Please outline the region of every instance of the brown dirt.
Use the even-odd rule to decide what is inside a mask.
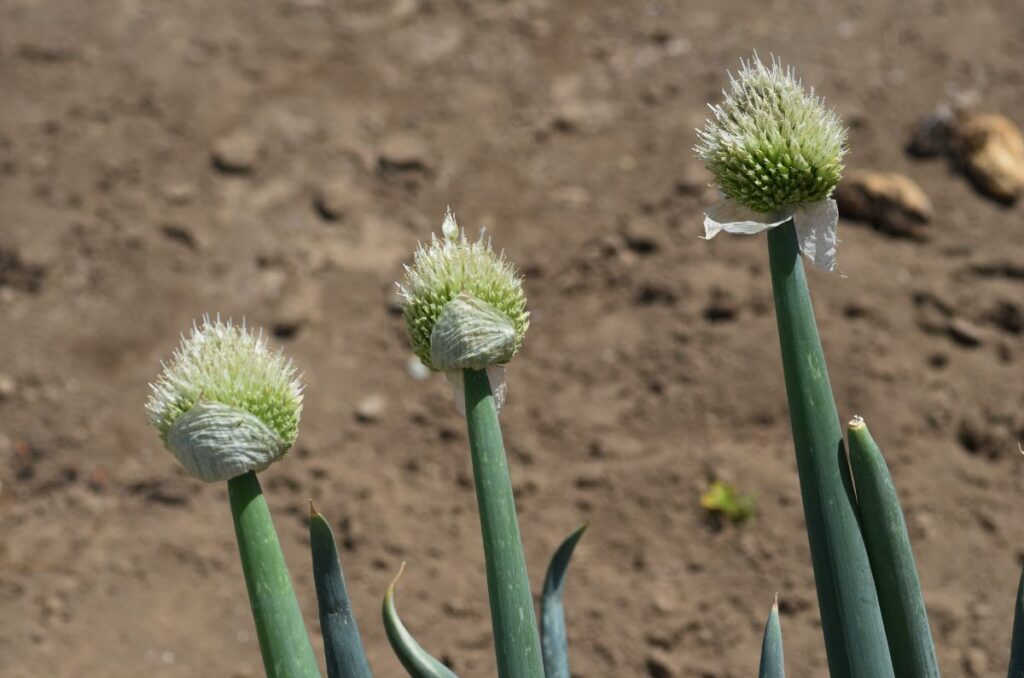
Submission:
[[[850,166],[906,172],[922,185],[937,208],[927,241],[895,240],[864,226],[842,222],[841,266],[848,276],[810,274],[841,415],[864,414],[886,450],[904,501],[945,675],[998,675],[1005,671],[1012,607],[1024,546],[1020,509],[1024,478],[1016,441],[1024,435],[1024,234],[1021,209],[984,200],[943,161],[915,161],[902,151],[914,122],[953,93],[977,93],[981,107],[1024,119],[1024,7],[1016,0],[969,3],[865,1],[838,8],[815,2],[461,2],[404,0],[142,3],[6,1],[0,7],[0,454],[0,672],[5,676],[257,676],[261,672],[223,488],[186,478],[143,419],[147,385],[194,316],[218,311],[271,329],[308,378],[307,406],[297,450],[262,476],[312,631],[316,630],[304,524],[305,501],[313,496],[344,538],[343,559],[373,666],[379,676],[401,676],[378,621],[378,600],[401,561],[409,561],[399,607],[422,643],[467,677],[493,675],[484,578],[465,434],[442,378],[414,382],[392,287],[416,241],[436,229],[448,202],[472,231],[481,224],[525,271],[534,322],[510,375],[511,399],[503,416],[531,573],[536,581],[560,538],[584,520],[592,523],[574,562],[567,598],[573,665],[579,676],[749,676],[755,672],[761,627],[773,594],[780,591],[790,672],[821,677],[826,671],[800,503],[762,237],[698,239],[707,178],[689,148],[727,69],[755,49],[780,54],[837,107],[852,128]],[[748,525],[714,529],[698,505],[709,479],[724,478],[757,496],[759,515]],[[376,421],[356,420],[358,403],[376,393],[387,402]]]

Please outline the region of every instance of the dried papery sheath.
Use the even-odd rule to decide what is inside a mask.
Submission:
[[[499,413],[507,399],[508,389],[505,377],[505,368],[501,365],[491,365],[486,370],[490,389],[493,395],[496,409]],[[465,416],[466,412],[465,397],[465,380],[463,371],[450,371],[445,373],[446,379],[453,392],[456,409],[459,414]]]
[[[191,474],[207,482],[226,480],[249,471],[262,471],[287,450],[288,446],[277,433],[252,414],[223,404],[200,401],[194,407],[177,419],[168,431],[167,446]]]
[[[755,56],[749,61],[741,61],[741,70],[732,78],[723,103],[711,107],[713,115],[698,133],[699,141],[694,150],[712,173],[723,200],[705,211],[705,237],[710,239],[720,232],[751,234],[778,226],[793,218],[802,252],[818,267],[834,271],[838,210],[830,196],[841,178],[847,133],[838,116],[811,90],[807,92],[792,70],[774,59],[768,67]]]
[[[431,332],[430,351],[431,362],[437,369],[447,372],[454,370],[469,369],[482,370],[492,365],[508,363],[516,351],[516,336],[515,329],[510,319],[492,306],[466,292],[462,292],[444,306]]]
[[[521,346],[529,321],[521,279],[512,264],[501,254],[495,253],[488,240],[469,241],[449,210],[443,223],[441,238],[434,236],[415,251],[413,264],[406,267],[406,279],[398,286],[409,338],[414,352],[426,366],[433,370],[445,372],[456,391],[461,387],[463,369],[489,370],[495,395],[504,392],[504,383],[493,379],[504,372],[490,369],[509,362]]]
[[[149,420],[158,430],[166,446],[190,473],[207,482],[226,480],[250,471],[261,471],[285,454],[295,442],[302,405],[302,385],[291,361],[280,352],[271,350],[262,335],[221,320],[205,317],[200,325],[194,325],[191,335],[185,338],[154,384],[146,407]]]

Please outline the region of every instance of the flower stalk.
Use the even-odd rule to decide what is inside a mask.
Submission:
[[[831,678],[887,678],[894,674],[870,564],[858,521],[842,433],[815,320],[794,226],[791,221],[768,232],[770,269],[799,479]]]
[[[280,352],[271,351],[262,333],[206,316],[183,341],[154,384],[146,408],[150,423],[156,427],[164,444],[188,472],[206,482],[226,481],[240,558],[266,672],[269,678],[307,678],[320,675],[273,522],[256,473],[284,457],[296,440],[302,405],[302,384],[291,361]]]
[[[484,371],[465,369],[464,374],[467,424],[486,564],[486,571],[494,640],[500,678],[544,678],[538,629],[518,524],[512,487],[496,408],[489,379]]]
[[[515,503],[497,412],[505,396],[504,367],[518,351],[530,321],[520,275],[503,254],[495,253],[488,239],[468,240],[449,209],[442,224],[442,236],[419,246],[398,290],[403,303],[407,331],[412,349],[427,368],[445,373],[456,394],[456,407],[466,418],[484,550],[487,584],[499,678],[544,678],[540,639],[517,519]],[[392,640],[401,656],[418,656],[398,633]]]
[[[248,592],[263,661],[268,678],[319,678],[320,674],[281,548],[266,501],[255,473],[248,472],[227,481],[229,496],[242,568]]]

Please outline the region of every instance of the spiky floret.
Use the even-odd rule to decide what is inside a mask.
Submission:
[[[763,64],[756,55],[749,61],[741,60],[741,68],[737,76],[730,75],[730,86],[721,105],[711,106],[713,116],[698,133],[699,142],[694,150],[714,176],[715,184],[724,195],[757,212],[769,213],[785,205],[818,201],[829,197],[841,178],[846,139],[846,131],[838,115],[810,90],[806,91],[791,67],[783,67],[780,61],[773,58],[770,67]]]
[[[429,243],[420,243],[414,255],[413,265],[405,267],[406,274],[404,282],[398,284],[399,295],[402,300],[407,331],[413,351],[428,368],[437,370],[430,360],[431,335],[443,308],[461,292],[467,292],[507,316],[515,331],[515,349],[519,350],[529,323],[522,280],[514,266],[502,253],[495,253],[489,239],[470,241],[459,227],[449,209],[445,217],[440,238],[433,234]]]
[[[191,335],[182,337],[182,343],[168,362],[163,364],[163,371],[155,383],[151,384],[151,394],[146,406],[149,421],[158,429],[162,439],[166,443],[169,430],[180,417],[191,410],[200,400],[225,405],[253,415],[280,436],[288,449],[296,439],[302,407],[302,383],[291,360],[280,351],[272,351],[262,333],[220,319],[219,315],[213,320],[205,315],[200,325],[194,323]]]

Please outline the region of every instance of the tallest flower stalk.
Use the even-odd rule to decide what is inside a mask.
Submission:
[[[836,678],[892,678],[894,671],[865,542],[858,523],[857,508],[842,433],[811,304],[801,253],[818,266],[832,271],[835,266],[837,209],[829,196],[841,177],[846,135],[839,120],[777,60],[768,67],[755,58],[744,65],[702,132],[696,151],[713,174],[724,199],[705,213],[706,238],[721,231],[751,234],[767,229],[770,270],[799,479],[831,677]]]

